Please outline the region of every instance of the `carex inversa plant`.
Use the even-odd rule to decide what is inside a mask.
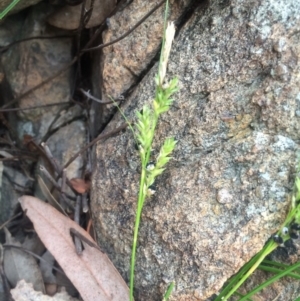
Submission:
[[[175,147],[176,143],[175,138],[167,138],[164,142],[157,157],[155,162],[151,164],[151,168],[148,167],[151,153],[152,145],[160,115],[168,111],[173,101],[171,97],[177,90],[177,78],[172,79],[169,83],[165,83],[165,79],[167,64],[172,42],[175,32],[175,28],[173,23],[169,23],[166,27],[166,21],[168,12],[168,0],[166,6],[164,28],[164,33],[162,45],[162,50],[159,63],[159,71],[155,78],[156,88],[155,96],[151,106],[145,104],[141,112],[137,112],[136,116],[137,120],[135,126],[135,138],[138,145],[139,152],[141,163],[141,172],[135,224],[131,258],[130,277],[130,301],[133,301],[134,277],[135,264],[138,236],[139,228],[143,206],[146,199],[151,196],[152,192],[151,187],[154,184],[156,177],[163,173],[167,164],[171,158],[171,154]]]

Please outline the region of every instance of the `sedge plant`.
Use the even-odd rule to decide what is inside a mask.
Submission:
[[[155,161],[149,165],[153,141],[160,115],[168,111],[173,101],[171,97],[178,89],[178,82],[177,78],[172,79],[169,83],[165,83],[167,63],[172,43],[175,33],[175,27],[173,23],[169,23],[166,27],[166,22],[168,6],[167,0],[165,15],[164,30],[164,35],[162,45],[162,50],[159,63],[159,68],[158,73],[155,78],[156,88],[155,96],[151,106],[144,104],[142,111],[137,113],[137,120],[135,125],[134,134],[138,146],[141,163],[141,173],[135,223],[131,257],[130,274],[130,301],[133,301],[134,275],[138,237],[142,211],[145,200],[150,197],[153,191],[153,187],[156,177],[162,174],[171,158],[171,154],[175,147],[176,143],[175,138],[166,138]],[[174,285],[171,285],[164,296],[164,300],[167,300]]]
[[[246,264],[245,264],[237,274],[231,278],[214,301],[226,301],[234,294],[240,296],[239,301],[250,300],[251,296],[274,282],[285,276],[288,276],[296,279],[300,279],[300,274],[298,269],[300,268],[300,261],[290,266],[289,266],[264,259],[279,246],[286,246],[290,240],[299,237],[300,227],[300,180],[299,176],[300,170],[300,164],[298,164],[294,187],[292,194],[289,198],[291,201],[290,210],[285,219],[278,232],[274,234],[261,251],[257,254]],[[237,291],[240,287],[251,275],[257,268],[276,274],[245,295],[240,294]]]

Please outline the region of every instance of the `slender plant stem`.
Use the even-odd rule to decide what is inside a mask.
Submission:
[[[140,145],[140,152],[141,164],[142,166],[137,207],[136,212],[133,241],[131,257],[130,276],[130,301],[133,301],[134,277],[135,264],[139,229],[142,211],[144,203],[149,193],[148,189],[154,182],[156,177],[162,173],[164,169],[164,165],[170,160],[169,154],[173,151],[176,143],[174,140],[166,139],[160,151],[160,155],[157,159],[156,163],[158,167],[151,170],[146,169],[150,159],[155,132],[160,114],[167,111],[172,101],[170,97],[176,90],[177,78],[173,79],[169,86],[162,88],[164,80],[166,67],[170,49],[175,32],[174,24],[170,22],[169,30],[169,34],[167,35],[169,47],[164,48],[164,40],[166,36],[166,25],[168,5],[168,0],[167,0],[165,14],[164,31],[162,52],[166,54],[160,56],[159,71],[156,80],[156,89],[155,98],[153,102],[153,107],[144,106],[143,113],[137,113],[138,120],[137,123],[138,134],[136,137]],[[167,291],[170,295],[173,286]],[[159,72],[163,65],[163,72]]]
[[[137,243],[139,229],[141,214],[142,213],[143,199],[145,199],[144,192],[144,188],[146,176],[145,168],[142,168],[141,178],[140,185],[138,202],[137,207],[135,224],[132,251],[131,259],[130,280],[130,301],[133,301],[133,297],[134,277],[135,259],[136,255]]]
[[[163,298],[163,301],[167,301],[171,294],[173,289],[174,289],[175,284],[174,280],[173,282],[171,282],[167,289],[167,290]]]
[[[259,269],[265,271],[272,273],[278,274],[283,272],[285,270],[277,268],[268,266],[261,265],[260,264]],[[286,276],[300,280],[300,275],[297,273],[290,273],[286,275]]]
[[[146,152],[146,156],[142,157],[141,156],[142,166],[141,178],[140,182],[139,193],[137,208],[136,213],[136,217],[134,230],[134,234],[132,250],[131,262],[130,273],[130,301],[133,301],[133,294],[134,278],[135,260],[136,254],[137,244],[139,229],[140,222],[142,210],[146,197],[144,189],[145,184],[146,180],[146,166],[149,161],[150,156],[151,152],[151,147],[154,136],[156,125],[157,125],[158,117],[155,116],[154,118],[151,136],[151,141],[149,149]]]
[[[285,264],[270,260],[265,259],[262,263],[262,264],[259,268],[263,265],[263,266],[267,267],[271,265],[273,267],[285,268],[285,269],[290,267],[290,265]],[[300,273],[300,271],[297,272]]]
[[[11,10],[15,7],[15,5],[21,0],[15,0],[9,4],[0,14],[0,20]]]
[[[143,164],[143,169],[145,169],[147,164],[149,161],[151,153],[151,148],[155,133],[155,131],[158,121],[158,117],[160,117],[155,115],[154,118],[152,127],[151,140],[150,146],[148,150],[147,149],[146,154]]]

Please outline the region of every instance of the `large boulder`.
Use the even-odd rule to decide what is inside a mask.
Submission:
[[[135,282],[135,300],[161,300],[169,281],[176,280],[176,288],[170,300],[204,300],[220,290],[225,281],[262,248],[267,239],[277,230],[284,218],[289,205],[287,197],[293,184],[296,159],[296,151],[299,146],[300,114],[300,96],[299,57],[300,51],[299,20],[300,2],[277,0],[256,1],[238,0],[227,1],[217,0],[204,9],[198,8],[179,33],[171,53],[168,71],[169,78],[178,77],[180,90],[174,97],[174,104],[169,112],[163,116],[159,123],[153,151],[154,159],[164,138],[174,136],[178,141],[172,161],[168,164],[166,172],[157,180],[157,193],[146,201],[143,211],[138,243]],[[92,209],[99,242],[119,269],[127,281],[129,277],[129,268],[140,172],[139,158],[131,131],[128,130],[97,145],[95,168],[92,186]],[[155,88],[153,79],[157,70],[156,64],[143,79],[121,108],[130,120],[135,121],[135,112],[153,100]],[[123,117],[118,113],[106,129],[107,133],[124,122]],[[290,300],[288,295],[279,300]]]

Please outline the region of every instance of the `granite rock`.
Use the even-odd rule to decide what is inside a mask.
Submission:
[[[102,73],[98,83],[101,87],[102,93],[102,99],[107,100],[111,97],[115,99],[119,99],[127,95],[129,90],[138,83],[141,77],[153,63],[153,59],[158,52],[162,40],[164,13],[165,6],[163,5],[158,9],[137,28],[124,39],[113,45],[103,48],[103,58],[99,63]],[[157,4],[153,1],[132,1],[130,4],[107,20],[108,29],[103,34],[103,43],[107,43],[112,41],[126,33],[152,9]],[[176,23],[180,23],[182,18],[192,1],[188,0],[182,0],[178,1],[171,1],[169,19]],[[107,105],[102,108],[103,112],[103,123],[107,122],[114,111],[114,105]]]
[[[299,146],[299,101],[300,97],[299,58],[300,53],[299,14],[300,4],[293,1],[252,1],[240,0],[226,1],[212,1],[205,10],[197,9],[177,37],[171,53],[168,71],[168,78],[178,77],[180,90],[174,97],[174,106],[160,119],[153,149],[154,159],[165,137],[174,136],[178,142],[173,159],[169,164],[166,171],[157,181],[157,193],[146,201],[143,212],[138,243],[135,282],[135,300],[160,300],[169,282],[175,279],[176,287],[169,300],[184,301],[204,300],[220,290],[225,281],[262,248],[272,233],[277,230],[284,218],[289,205],[287,197],[293,184],[297,150]],[[127,281],[129,276],[129,267],[139,179],[139,157],[135,149],[133,134],[128,130],[97,145],[95,168],[92,185],[92,208],[98,240]],[[131,120],[135,120],[135,112],[151,101],[155,92],[154,77],[157,70],[156,64],[143,79],[122,107],[126,116]],[[125,121],[118,113],[105,130],[110,131]],[[289,293],[277,300],[293,300]]]

